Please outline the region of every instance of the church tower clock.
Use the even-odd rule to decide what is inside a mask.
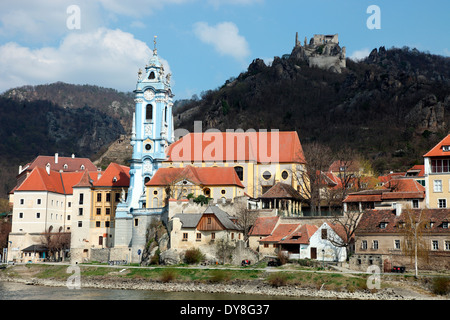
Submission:
[[[132,158],[130,162],[130,184],[127,196],[118,206],[116,210],[116,228],[115,245],[128,245],[134,242],[134,229],[132,233],[130,227],[135,216],[151,216],[157,213],[145,208],[145,185],[150,179],[166,158],[166,149],[174,140],[174,133],[172,112],[173,98],[170,82],[171,74],[165,74],[164,66],[159,60],[156,47],[156,37],[155,37],[153,54],[144,70],[139,69],[135,95],[135,110],[133,117],[131,143],[133,149]]]

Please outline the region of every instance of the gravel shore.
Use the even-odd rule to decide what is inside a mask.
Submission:
[[[393,289],[393,288],[382,289],[375,292],[366,291],[350,292],[341,292],[325,290],[319,290],[294,286],[288,286],[274,287],[266,284],[254,282],[244,282],[228,284],[222,283],[185,283],[169,282],[147,281],[131,279],[107,278],[109,279],[94,279],[84,278],[81,282],[81,288],[123,289],[163,291],[170,292],[193,292],[212,293],[251,294],[274,296],[306,297],[314,299],[332,299],[355,300],[448,300],[448,297],[435,296],[430,294],[424,294],[413,291],[406,288]],[[49,279],[0,277],[0,281],[10,281],[24,283],[30,285],[37,285],[58,287],[67,286],[66,281],[61,281]]]

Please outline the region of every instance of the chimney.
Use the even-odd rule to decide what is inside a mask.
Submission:
[[[55,153],[55,164],[59,163],[58,162],[58,153]]]
[[[402,204],[397,203],[395,207],[395,212],[397,217],[399,217],[401,215],[402,211]]]
[[[47,163],[46,168],[47,174],[50,175],[50,163]]]
[[[100,179],[102,175],[101,168],[97,168],[97,179]]]
[[[72,154],[72,159],[76,158],[75,157],[75,154]]]

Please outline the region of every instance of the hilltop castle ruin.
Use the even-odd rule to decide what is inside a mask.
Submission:
[[[346,66],[346,47],[339,47],[338,34],[330,35],[315,34],[310,40],[308,45],[307,41],[307,37],[305,37],[303,47],[298,38],[298,33],[297,31],[295,41],[295,46],[291,54],[291,57],[307,61],[310,67],[314,66],[320,68],[340,73]]]

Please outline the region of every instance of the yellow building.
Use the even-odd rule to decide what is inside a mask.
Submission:
[[[226,201],[226,199],[231,199],[244,196],[244,187],[237,174],[233,168],[219,167],[195,167],[188,165],[189,166],[178,168],[160,168],[146,185],[146,203],[148,208],[157,208],[165,206],[169,199],[181,199],[196,198],[202,195],[206,198]]]
[[[173,167],[177,168],[189,165],[196,167],[229,167],[234,169],[244,187],[244,192],[251,198],[258,198],[279,182],[291,185],[295,190],[299,190],[298,181],[295,177],[295,173],[303,169],[305,162],[302,146],[296,132],[271,131],[267,132],[234,132],[215,132],[189,133],[168,147],[168,159],[163,163],[163,167]]]
[[[450,207],[449,199],[450,201],[450,135],[448,135],[428,152],[424,156],[425,183],[426,193],[426,206],[429,208],[446,208]]]

